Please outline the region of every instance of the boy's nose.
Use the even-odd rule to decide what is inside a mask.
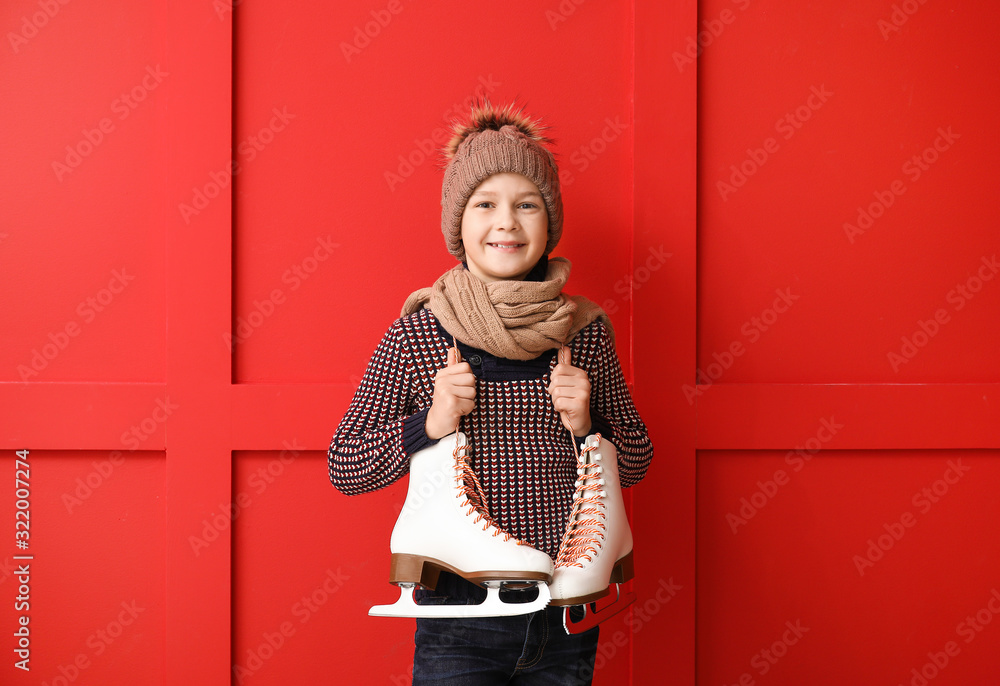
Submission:
[[[515,213],[508,208],[506,209],[499,209],[495,215],[496,225],[497,228],[507,229],[516,228],[517,226],[517,218]]]

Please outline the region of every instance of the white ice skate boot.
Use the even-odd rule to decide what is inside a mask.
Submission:
[[[624,609],[636,599],[634,593],[621,594],[618,585],[631,579],[634,574],[632,556],[633,541],[624,506],[619,478],[617,452],[613,444],[597,434],[588,437],[578,459],[578,475],[574,500],[566,531],[560,547],[551,584],[552,606],[584,605],[585,617],[578,622],[570,622],[569,607],[564,611],[564,625],[568,633],[579,633],[587,630]],[[608,595],[610,582],[616,584],[617,599],[599,611],[594,601]]]
[[[375,616],[406,617],[482,617],[526,614],[544,608],[551,599],[547,583],[552,578],[553,562],[548,555],[516,540],[501,530],[486,510],[480,485],[468,462],[469,448],[464,433],[456,432],[411,456],[407,497],[391,535],[391,561],[390,582],[401,586],[400,598],[393,604],[371,607],[369,614]],[[487,599],[479,605],[417,605],[411,594],[417,584],[434,590],[441,570],[446,570],[487,588]],[[499,596],[500,587],[510,584],[521,587],[534,584],[538,586],[538,599],[527,603],[504,603]]]

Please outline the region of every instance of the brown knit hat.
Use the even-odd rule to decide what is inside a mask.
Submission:
[[[449,252],[462,262],[466,258],[461,238],[461,221],[468,199],[478,185],[491,175],[507,172],[517,173],[526,177],[536,185],[543,198],[548,213],[548,240],[544,254],[549,254],[558,242],[562,232],[563,212],[557,165],[546,145],[551,142],[541,134],[542,127],[510,104],[498,109],[487,101],[473,106],[469,123],[455,125],[453,137],[443,151],[447,163],[442,190],[442,229]]]

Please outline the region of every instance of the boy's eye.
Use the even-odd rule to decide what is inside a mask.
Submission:
[[[487,208],[491,206],[493,204],[489,201],[481,201],[477,203],[476,203],[475,207],[480,207]]]
[[[520,204],[520,207],[524,209],[532,209],[537,208],[536,204],[532,202],[524,202]]]

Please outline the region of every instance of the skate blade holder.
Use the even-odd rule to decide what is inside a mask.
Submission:
[[[505,603],[500,599],[499,592],[507,583],[500,581],[488,581],[483,584],[487,589],[487,597],[482,603],[474,605],[418,605],[413,598],[413,592],[419,584],[407,582],[398,583],[401,593],[396,602],[390,605],[374,605],[369,611],[369,616],[386,617],[451,618],[467,618],[522,615],[544,609],[551,599],[549,587],[545,582],[537,582],[538,596],[534,601],[523,603]],[[508,584],[515,587],[524,587],[525,581],[516,581]]]
[[[597,626],[601,623],[623,611],[636,600],[636,594],[631,591],[622,594],[620,584],[614,583],[617,598],[599,609],[596,600],[579,606],[584,610],[584,617],[576,622],[571,621],[570,614],[571,606],[564,607],[563,618],[564,628],[568,634],[580,634]]]

